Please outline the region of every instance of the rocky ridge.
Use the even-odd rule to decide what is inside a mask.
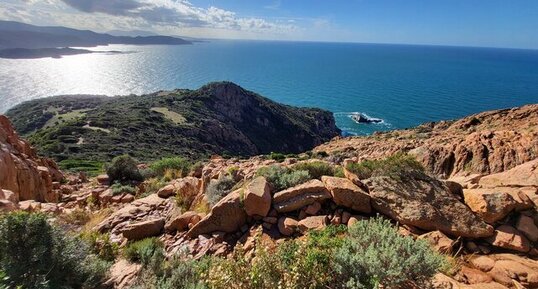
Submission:
[[[120,154],[129,154],[143,162],[173,155],[181,155],[190,159],[204,159],[213,154],[250,156],[274,152],[289,153],[299,153],[310,149],[340,134],[332,113],[321,109],[293,107],[277,103],[229,82],[209,83],[196,90],[186,90],[162,91],[146,95],[136,95],[112,97],[94,96],[60,96],[34,100],[19,105],[6,112],[19,132],[24,135],[45,155],[60,161],[66,159],[76,159],[107,161]]]
[[[0,199],[1,205],[0,209],[5,208],[13,208],[19,201],[34,200],[45,202],[58,202],[58,193],[53,187],[53,182],[59,182],[63,177],[55,163],[49,159],[39,157],[29,143],[19,137],[12,126],[10,121],[4,116],[0,114]]]
[[[226,256],[237,246],[242,247],[246,255],[252,255],[260,239],[265,246],[273,246],[284,238],[300,238],[310,230],[317,230],[332,224],[349,225],[380,214],[396,222],[402,234],[429,241],[432,246],[441,252],[454,255],[460,264],[457,271],[450,276],[438,274],[435,279],[436,288],[538,288],[538,159],[532,157],[535,150],[535,139],[526,139],[535,133],[532,126],[525,124],[534,122],[536,106],[526,106],[521,108],[485,113],[453,122],[433,124],[425,139],[408,139],[413,134],[420,136],[419,128],[368,137],[339,138],[317,148],[318,156],[302,155],[279,162],[259,156],[244,160],[213,157],[188,177],[173,180],[154,194],[138,199],[128,194],[113,195],[105,175],[89,182],[82,177],[72,177],[62,188],[58,204],[35,202],[18,206],[25,210],[43,211],[58,216],[78,210],[97,211],[109,208],[113,212],[95,226],[94,230],[109,233],[113,242],[124,245],[129,241],[155,236],[164,242],[168,256],[186,254],[195,259],[207,255]],[[374,176],[364,179],[346,169],[348,164],[395,154],[402,150],[416,156],[430,173],[406,175],[399,178],[388,176]],[[343,168],[345,177],[325,175],[282,190],[275,190],[264,177],[255,175],[260,168],[275,165],[289,168],[305,162],[324,162],[331,166]],[[208,207],[206,194],[209,182],[227,175],[239,182],[232,191],[212,207]],[[111,282],[118,288],[127,288],[140,268],[121,260],[113,266]],[[526,137],[489,142],[488,153],[465,158],[466,153],[484,150],[485,139],[476,142],[470,141],[487,134],[493,134],[493,138],[515,134]],[[466,159],[470,165],[441,165],[433,162],[451,155],[456,160]],[[459,136],[456,127],[472,122],[475,129],[464,129]],[[178,207],[177,198],[189,201],[186,206]],[[511,122],[523,126],[523,131],[514,131]],[[138,188],[139,193],[145,191],[143,182]],[[443,155],[438,155],[442,143]]]
[[[314,150],[318,152],[325,152],[341,159],[348,157],[356,157],[360,159],[376,159],[386,157],[401,152],[412,154],[430,171],[434,174],[444,178],[473,174],[490,174],[504,171],[534,159],[538,157],[538,105],[534,104],[511,109],[489,111],[473,115],[454,121],[442,121],[434,123],[427,123],[414,128],[387,132],[378,132],[371,136],[338,138],[318,146]]]

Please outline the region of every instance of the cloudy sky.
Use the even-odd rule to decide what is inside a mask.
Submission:
[[[218,0],[14,0],[0,0],[0,19],[19,21],[39,25],[59,25],[105,32],[113,30],[138,30],[170,35],[210,38],[329,41],[421,44],[531,48],[538,49],[538,0]]]

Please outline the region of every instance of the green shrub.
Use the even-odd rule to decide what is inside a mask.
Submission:
[[[271,152],[267,159],[269,159],[276,160],[274,161],[280,162],[284,161],[286,159],[286,155],[279,153]]]
[[[424,174],[424,167],[412,156],[400,153],[398,153],[387,158],[380,160],[368,160],[357,163],[352,163],[347,166],[347,169],[356,174],[362,179],[379,176],[387,176],[395,178],[400,178],[420,174]]]
[[[143,169],[139,169],[139,171],[143,178],[145,180],[158,177],[157,176],[157,175],[153,169],[151,168],[141,168]]]
[[[138,169],[137,163],[134,159],[127,155],[123,155],[114,158],[111,163],[112,164],[107,165],[106,171],[111,183],[118,182],[123,183],[140,182],[144,180]]]
[[[321,231],[311,231],[307,236],[306,240],[288,240],[279,245],[274,251],[258,243],[256,247],[255,258],[249,261],[241,249],[236,249],[230,257],[213,259],[206,280],[210,288],[218,289],[235,288],[241,289],[290,288],[309,288],[313,289],[334,288],[338,281],[333,273],[331,260],[335,249],[343,243],[342,239],[346,226],[336,227],[331,226]]]
[[[132,262],[136,262],[141,263],[145,267],[149,267],[154,268],[164,261],[164,245],[159,239],[155,238],[147,238],[142,240],[136,241],[129,244],[124,248],[124,256]]]
[[[161,267],[155,272],[147,269],[143,270],[138,279],[134,288],[147,289],[204,289],[208,288],[203,281],[202,273],[205,269],[203,267],[206,263],[203,261],[193,261],[195,260],[185,261],[177,259],[173,259],[173,260],[161,263]]]
[[[278,191],[286,189],[305,182],[312,179],[308,171],[296,170],[291,170],[287,168],[280,166],[274,166],[264,167],[260,168],[257,172],[257,176],[264,176],[267,180],[273,187],[274,191]]]
[[[215,180],[211,180],[206,190],[205,194],[207,198],[208,203],[213,206],[217,203],[224,197],[229,194],[236,183],[234,179],[230,176],[225,176]]]
[[[81,234],[81,239],[85,241],[90,247],[94,254],[98,256],[102,259],[106,261],[114,261],[119,252],[119,248],[118,244],[111,242],[109,234],[103,234],[93,231],[88,231],[90,232],[85,232]]]
[[[334,257],[336,270],[340,278],[344,283],[344,288],[378,288],[382,286],[386,288],[400,288],[409,282],[417,284],[424,284],[446,264],[446,259],[432,250],[431,246],[425,241],[402,236],[398,232],[396,227],[391,224],[387,219],[377,218],[359,222],[348,228],[349,236],[337,251]]]
[[[0,289],[8,289],[7,285],[3,285],[6,283],[8,283],[8,278],[5,272],[1,269],[0,270]],[[13,286],[16,287],[18,286]]]
[[[345,175],[343,167],[339,166],[337,166],[334,171],[334,177],[346,178],[345,177]]]
[[[6,287],[19,286],[26,288],[96,288],[105,277],[108,267],[108,263],[100,261],[97,257],[91,255],[87,246],[80,239],[71,237],[49,224],[45,216],[40,214],[32,214],[24,212],[15,212],[3,216],[0,221],[0,266],[8,278]]]
[[[126,193],[127,194],[135,195],[136,193],[136,188],[130,185],[123,185],[120,183],[114,183],[110,188],[112,191],[112,193],[114,196]]]
[[[308,171],[308,172],[312,178],[319,179],[323,176],[334,176],[335,172],[335,167],[325,162],[321,161],[312,161],[310,162],[302,162],[292,166],[292,170],[297,171]]]
[[[163,177],[167,170],[179,171],[179,177],[183,177],[187,175],[190,171],[191,167],[191,163],[185,159],[181,157],[170,157],[168,158],[163,158],[151,164],[150,167],[155,173],[158,176]]]

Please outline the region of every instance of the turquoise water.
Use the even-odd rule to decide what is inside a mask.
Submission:
[[[0,59],[0,112],[25,100],[59,94],[94,94],[115,95],[136,94],[176,88],[196,88],[210,81],[229,80],[276,101],[292,105],[321,107],[334,112],[338,126],[348,133],[365,134],[378,130],[411,127],[424,122],[456,118],[485,110],[517,106],[529,103],[538,103],[538,50],[522,50],[420,46],[357,44],[235,41],[215,41],[189,46],[119,46],[99,47],[95,50],[120,50],[132,53],[118,54],[97,54],[70,56],[59,59],[13,60]],[[348,115],[357,111],[385,121],[380,124],[355,124]]]

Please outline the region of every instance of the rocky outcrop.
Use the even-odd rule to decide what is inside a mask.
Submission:
[[[5,212],[13,211],[17,209],[18,207],[18,199],[16,194],[8,190],[6,190],[0,189],[0,212],[4,211]]]
[[[276,210],[281,213],[294,211],[318,201],[323,201],[331,198],[331,195],[323,183],[316,179],[294,187],[276,193],[273,197],[273,205]]]
[[[502,172],[529,161],[536,159],[538,155],[538,130],[535,125],[538,121],[538,104],[509,109],[490,111],[477,114],[454,121],[443,121],[435,123],[428,123],[411,129],[376,133],[371,136],[339,138],[316,147],[313,151],[331,153],[336,152],[347,157],[356,157],[370,159],[377,159],[386,157],[399,152],[407,152],[413,154],[430,171],[434,174],[445,178],[458,175],[466,175],[474,173],[485,175]]]
[[[138,276],[137,275],[140,271],[142,269],[142,265],[133,263],[129,263],[126,259],[120,259],[110,268],[109,273],[109,278],[104,285],[112,286],[117,289],[123,289],[130,288],[135,282]]]
[[[195,237],[201,234],[211,233],[217,231],[225,232],[229,233],[237,231],[242,226],[246,223],[246,213],[244,210],[243,205],[239,191],[236,191],[229,194],[217,203],[211,210],[211,212],[189,230],[187,234],[190,237]]]
[[[177,195],[181,196],[184,200],[188,200],[192,201],[200,191],[201,187],[201,182],[199,178],[193,177],[187,177],[171,181],[168,185],[160,189],[157,194],[162,198],[166,198]]]
[[[258,177],[252,181],[245,187],[244,194],[244,204],[246,213],[250,216],[258,216],[265,217],[268,213],[271,208],[271,202],[270,185],[264,177]]]
[[[506,249],[513,250],[525,253],[530,251],[531,246],[529,241],[521,232],[514,228],[508,225],[502,225],[497,227],[495,231],[493,236],[487,239],[488,243],[489,242],[494,246]]]
[[[322,180],[326,187],[330,192],[332,196],[334,202],[338,205],[352,209],[358,212],[367,213],[371,213],[370,198],[367,192],[366,192],[349,180],[344,178],[340,178],[327,176],[323,176]]]
[[[19,137],[13,128],[8,118],[0,114],[0,189],[10,190],[16,195],[18,200],[33,200],[51,202],[57,202],[60,196],[52,189],[52,181],[60,181],[63,177],[55,163],[51,160],[39,157],[29,143]]]
[[[157,218],[144,221],[140,222],[132,223],[126,226],[122,231],[124,237],[129,240],[140,240],[146,238],[155,236],[160,234],[164,227],[166,221],[162,218]]]
[[[432,231],[437,230],[449,235],[473,238],[487,237],[493,235],[493,228],[478,217],[466,206],[457,199],[443,183],[427,176],[420,177],[413,177],[403,180],[387,177],[377,177],[370,179],[368,183],[373,208],[382,213],[403,224],[414,226],[424,230]]]
[[[478,183],[481,187],[486,188],[509,187],[538,187],[538,159],[536,159],[525,163],[503,172],[497,173],[482,177]]]
[[[492,224],[506,217],[516,206],[516,201],[509,194],[499,191],[484,189],[467,189],[463,191],[465,203],[469,206],[471,210],[480,216],[486,223]]]
[[[144,198],[138,199],[116,211],[106,218],[93,229],[102,233],[109,232],[112,240],[118,240],[124,237],[130,237],[132,232],[133,239],[137,239],[137,237],[147,235],[153,235],[161,232],[165,224],[163,218],[172,214],[178,208],[174,200],[161,198],[155,193]],[[144,232],[147,228],[150,232]],[[124,234],[127,230],[127,236]]]

